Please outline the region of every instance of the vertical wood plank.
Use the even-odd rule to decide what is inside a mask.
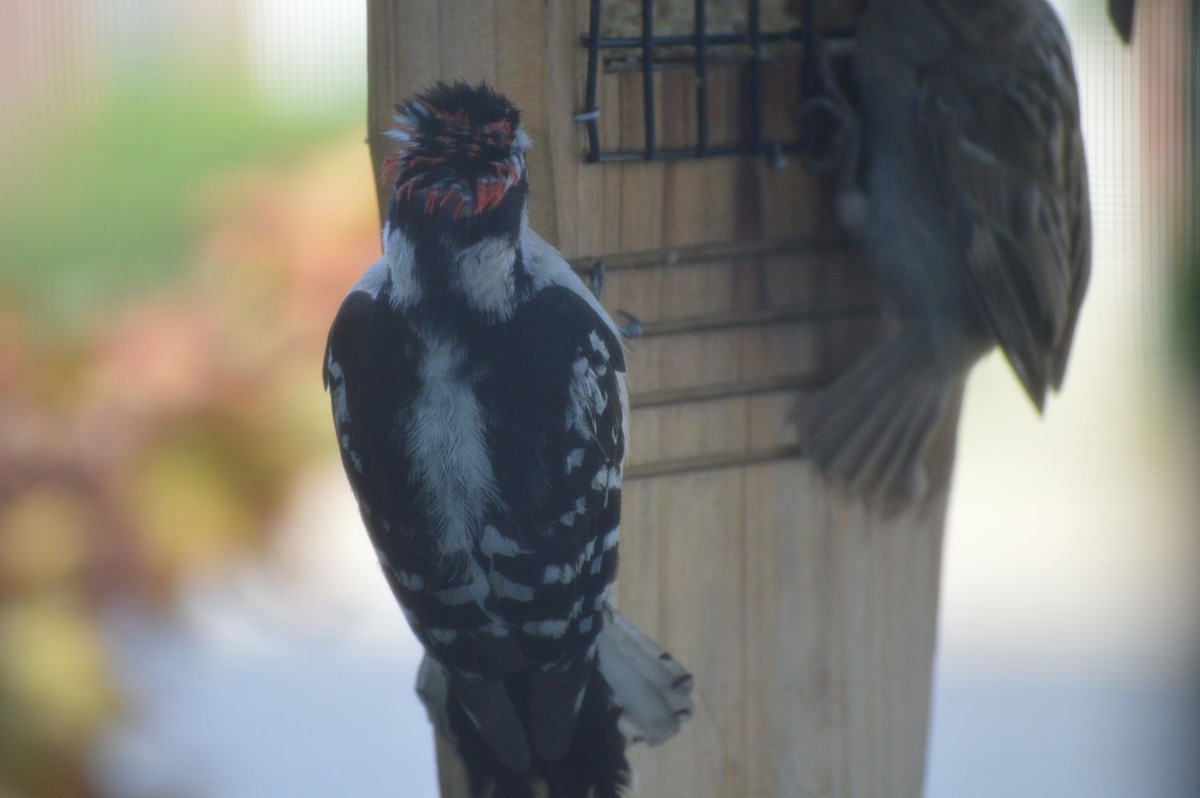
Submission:
[[[746,794],[744,788],[746,734],[742,709],[742,692],[746,677],[742,630],[745,609],[741,595],[744,553],[738,517],[742,503],[743,477],[737,470],[723,470],[645,480],[635,489],[654,491],[658,512],[654,528],[645,532],[656,536],[659,548],[659,610],[664,641],[676,657],[690,668],[697,679],[696,715],[677,738],[653,753],[659,762],[657,782],[639,777],[636,796],[686,795],[707,798]]]
[[[825,494],[797,488],[812,486],[813,478],[806,466],[795,462],[751,468],[744,523],[749,530],[747,560],[754,564],[753,578],[747,581],[747,604],[754,609],[747,615],[747,670],[755,676],[748,684],[746,710],[751,737],[759,742],[750,753],[748,795],[776,798],[804,795],[814,798],[835,798],[832,721],[835,709],[832,685],[835,675],[828,658],[832,628],[828,613],[830,584],[829,556],[832,539],[826,524]]]

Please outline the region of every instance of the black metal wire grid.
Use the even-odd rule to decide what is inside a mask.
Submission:
[[[656,36],[654,29],[654,0],[642,0],[642,31],[640,37],[601,37],[602,0],[590,0],[589,32],[580,38],[587,52],[585,108],[574,117],[576,121],[585,125],[588,135],[587,161],[596,163],[621,161],[678,159],[736,155],[764,155],[777,159],[786,154],[804,151],[806,138],[798,126],[795,138],[787,141],[767,141],[764,135],[763,67],[768,45],[793,43],[803,45],[815,31],[813,20],[814,0],[806,0],[803,9],[802,27],[784,31],[763,31],[761,23],[760,0],[748,0],[746,33],[707,33],[707,0],[693,0],[695,11],[694,33],[684,35]],[[640,50],[643,94],[644,147],[639,150],[605,150],[601,141],[600,122],[601,109],[597,104],[598,85],[603,61],[601,52],[630,48]],[[709,47],[741,44],[749,49],[748,70],[749,138],[732,144],[712,145],[709,136],[708,91]],[[695,145],[683,148],[665,149],[658,147],[658,122],[655,109],[656,97],[653,76],[657,51],[667,48],[693,48],[692,62],[696,78],[695,110],[696,118]],[[831,40],[850,40],[853,32],[836,32],[824,35]],[[811,49],[804,47],[806,57]]]

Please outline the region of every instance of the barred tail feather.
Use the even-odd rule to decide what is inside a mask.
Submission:
[[[620,713],[619,720],[621,732],[629,742],[643,742],[652,746],[663,743],[679,731],[681,724],[693,714],[691,695],[693,679],[687,670],[610,605],[607,609],[609,620],[598,639],[598,668],[613,692],[613,701]]]
[[[917,499],[925,493],[928,481],[922,462],[927,449],[944,418],[966,367],[979,355],[975,349],[966,350],[951,359],[930,350],[927,330],[917,327],[907,329],[896,338],[878,347],[850,370],[800,405],[797,415],[803,454],[814,461],[826,476],[842,482],[851,495],[886,507]]]

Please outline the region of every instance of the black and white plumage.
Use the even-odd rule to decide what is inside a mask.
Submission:
[[[545,780],[553,797],[615,796],[628,779],[623,735],[658,742],[673,734],[689,711],[690,675],[614,612],[609,603],[616,567],[628,405],[622,344],[615,324],[558,253],[527,227],[525,150],[531,145],[514,106],[487,86],[439,84],[398,108],[393,135],[407,147],[385,165],[396,182],[383,233],[384,253],[347,295],[330,330],[325,371],[343,463],[388,583],[427,653],[419,687],[431,716],[464,757],[475,796],[530,797],[534,779]]]
[[[852,493],[879,501],[917,498],[925,488],[921,459],[965,373],[997,343],[1040,412],[1048,391],[1060,389],[1090,270],[1090,222],[1087,177],[1076,84],[1068,41],[1054,10],[1043,0],[872,0],[861,21],[853,60],[862,124],[844,107],[845,133],[856,141],[843,150],[863,156],[846,164],[837,211],[859,242],[886,295],[898,305],[900,331],[800,409],[801,433],[807,452],[826,473],[842,480]]]

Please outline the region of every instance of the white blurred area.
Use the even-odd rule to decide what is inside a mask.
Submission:
[[[248,37],[251,74],[255,77],[259,94],[270,107],[298,120],[321,118],[331,109],[366,108],[366,2],[357,0],[252,0],[248,4]]]
[[[1148,209],[1168,204],[1142,169],[1168,153],[1144,153],[1141,90],[1149,85],[1140,60],[1113,37],[1098,3],[1059,3],[1070,29],[1079,79],[1092,189],[1094,240],[1093,275],[1063,393],[1049,401],[1045,418],[1035,415],[1002,357],[994,354],[973,372],[964,407],[944,557],[939,651],[926,798],[1037,796],[1059,798],[1192,797],[1200,786],[1200,593],[1197,576],[1200,559],[1200,399],[1167,354],[1172,263],[1169,236],[1180,222]]]
[[[945,558],[942,637],[948,665],[960,658],[976,667],[1034,669],[1122,677],[1150,670],[1163,677],[1177,675],[1198,644],[1196,573],[1199,464],[1196,447],[1200,406],[1167,353],[1167,265],[1161,225],[1140,210],[1137,63],[1103,25],[1077,28],[1074,37],[1093,190],[1094,257],[1091,280],[1063,392],[1049,400],[1044,418],[1037,416],[1003,358],[994,352],[971,375],[960,431]]]
[[[127,611],[114,613],[108,626],[130,707],[127,722],[119,724],[95,758],[95,773],[106,793],[121,798],[267,798],[326,798],[330,796],[436,798],[433,744],[425,713],[413,690],[421,653],[383,579],[338,461],[304,477],[281,524],[275,547],[260,560],[186,589],[174,617],[159,619]]]
[[[1001,358],[994,356],[974,371],[964,410],[944,561],[941,624],[927,798],[1186,798],[1200,745],[1195,717],[1200,629],[1197,544],[1199,403],[1176,379],[1165,346],[1167,273],[1163,224],[1141,209],[1138,61],[1120,46],[1100,15],[1090,13],[1071,27],[1082,92],[1093,192],[1095,247],[1093,277],[1064,391],[1039,419]],[[170,620],[114,615],[110,628],[133,710],[97,755],[96,772],[112,796],[203,798],[437,796],[429,726],[412,690],[419,651],[384,584],[339,466],[335,461],[300,484],[273,551],[259,562],[190,589]],[[248,27],[258,41],[251,57],[262,65],[263,89],[282,108],[306,108],[308,80],[336,89],[327,65],[362,55],[362,2],[257,0]],[[286,22],[296,36],[267,36]]]

